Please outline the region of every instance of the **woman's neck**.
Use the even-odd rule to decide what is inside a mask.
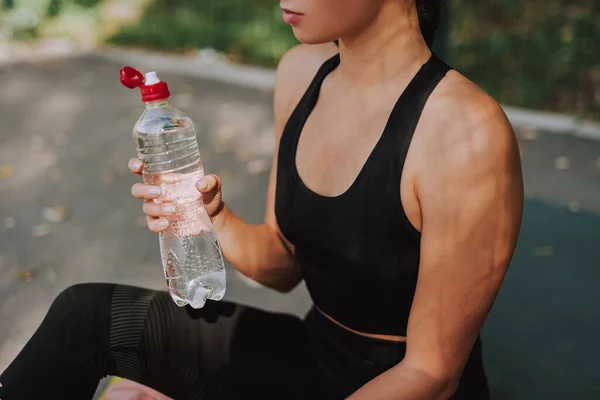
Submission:
[[[421,34],[416,10],[407,6],[403,2],[389,1],[383,3],[379,13],[368,26],[355,36],[340,38],[339,48],[341,62],[339,68],[340,75],[345,80],[350,81],[359,86],[371,87],[380,84],[385,85],[396,78],[401,79],[414,74],[417,69],[430,57],[431,53]]]

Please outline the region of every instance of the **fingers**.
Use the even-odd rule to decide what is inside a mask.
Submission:
[[[173,204],[167,203],[156,203],[152,201],[146,200],[142,207],[143,211],[147,216],[154,217],[163,217],[171,215],[176,212],[176,208]]]
[[[160,198],[163,193],[161,187],[142,183],[137,183],[132,186],[131,192],[133,197],[144,200],[143,211],[146,214],[147,224],[150,231],[156,233],[162,232],[169,228],[169,222],[167,217],[176,213],[176,209],[174,205],[170,203],[155,202],[154,200]],[[196,188],[208,199],[220,198],[221,183],[221,179],[214,174],[205,176],[196,183]],[[141,174],[143,167],[141,162],[135,158],[130,160],[128,165],[131,172],[137,174]],[[164,174],[160,176],[160,183],[177,182],[181,177],[176,174]]]
[[[176,210],[175,206],[169,203],[154,203],[152,200],[159,198],[162,194],[162,189],[158,186],[149,185],[141,183],[137,183],[132,186],[131,193],[134,198],[145,200],[143,207],[143,211],[146,215],[147,225],[151,232],[158,233],[165,231],[169,226],[169,221],[164,217],[174,214]],[[140,176],[143,170],[143,164],[138,158],[132,158],[128,163],[129,171]]]
[[[164,231],[169,227],[169,222],[166,217],[175,213],[176,209],[174,205],[167,203],[161,203],[157,204],[150,200],[145,200],[143,207],[143,211],[146,215],[147,224],[150,231],[156,233]]]
[[[128,167],[130,171],[131,172],[135,174],[140,175],[142,174],[143,166],[143,164],[139,159],[135,158],[131,158],[128,163]]]
[[[165,230],[169,227],[169,223],[167,219],[165,218],[155,218],[147,216],[147,224],[150,231],[155,233],[159,233]]]
[[[217,175],[211,174],[212,175],[207,175],[198,181],[196,184],[197,189],[202,193],[217,192],[221,190],[221,179]]]
[[[163,190],[158,186],[147,185],[142,183],[137,183],[132,186],[131,192],[132,196],[138,199],[151,200],[155,199],[161,196]]]

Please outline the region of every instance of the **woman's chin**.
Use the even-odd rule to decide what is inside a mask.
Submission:
[[[314,45],[328,43],[332,42],[337,39],[329,36],[311,34],[300,28],[293,27],[293,31],[295,36],[298,41],[304,44]]]

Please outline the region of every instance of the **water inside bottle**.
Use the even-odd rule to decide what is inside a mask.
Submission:
[[[180,238],[175,235],[172,228],[160,234],[161,252],[167,286],[173,300],[180,306],[184,306],[189,303],[193,308],[201,308],[208,299],[221,300],[225,292],[225,278],[221,252],[213,232],[203,232],[197,235]]]
[[[201,308],[207,299],[218,300],[223,299],[226,284],[225,269],[222,253],[210,219],[203,204],[201,195],[194,185],[204,174],[193,124],[188,118],[177,119],[163,116],[149,121],[137,127],[134,133],[138,148],[138,155],[144,163],[144,183],[162,187],[162,195],[153,201],[157,203],[168,202],[176,207],[176,212],[167,218],[170,224],[168,229],[159,235],[163,268],[168,289],[175,303],[180,306],[188,304],[194,308]]]

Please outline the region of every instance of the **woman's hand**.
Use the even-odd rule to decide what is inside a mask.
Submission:
[[[134,198],[145,200],[142,209],[147,218],[147,224],[150,231],[157,233],[166,230],[169,226],[168,217],[176,212],[176,208],[173,204],[166,202],[162,202],[158,203],[154,201],[162,196],[162,190],[160,186],[151,185],[142,183],[137,183],[132,186],[131,192]],[[208,175],[200,179],[196,184],[197,190],[202,194],[202,198],[207,212],[213,222],[223,209],[224,205],[222,200],[221,183],[221,179],[215,175]],[[133,158],[129,161],[128,166],[131,172],[137,175],[141,175],[143,167],[142,163],[139,159]]]

